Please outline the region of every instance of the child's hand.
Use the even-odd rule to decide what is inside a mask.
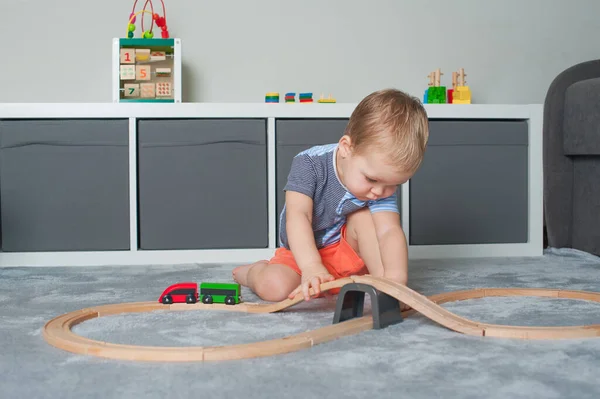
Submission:
[[[307,273],[303,273],[302,278],[301,284],[288,295],[289,299],[293,299],[298,293],[302,292],[306,301],[310,300],[309,290],[312,287],[314,291],[314,296],[318,296],[321,292],[320,289],[320,285],[326,282],[333,281],[335,278],[325,270],[314,273],[309,272]]]

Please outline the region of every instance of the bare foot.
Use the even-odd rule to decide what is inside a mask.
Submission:
[[[265,265],[268,264],[268,260],[261,260],[254,263],[237,267],[233,269],[232,274],[233,279],[238,283],[243,286],[248,286],[247,277],[249,270],[255,266],[261,264]]]

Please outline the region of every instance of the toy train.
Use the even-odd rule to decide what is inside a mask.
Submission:
[[[240,285],[235,283],[216,283],[204,282],[199,285],[193,282],[183,282],[169,286],[159,297],[158,302],[163,304],[184,303],[193,304],[201,300],[203,304],[222,303],[229,305],[234,305],[240,303],[242,299],[240,292]]]

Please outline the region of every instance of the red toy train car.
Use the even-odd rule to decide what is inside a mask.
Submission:
[[[172,285],[165,290],[161,295],[158,302],[165,304],[180,303],[188,303],[192,304],[198,302],[198,284],[194,282],[183,282]]]

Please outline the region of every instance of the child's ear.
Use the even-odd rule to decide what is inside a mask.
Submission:
[[[350,156],[352,151],[352,145],[350,137],[347,135],[345,135],[340,138],[338,147],[339,149],[340,155],[345,158]]]

